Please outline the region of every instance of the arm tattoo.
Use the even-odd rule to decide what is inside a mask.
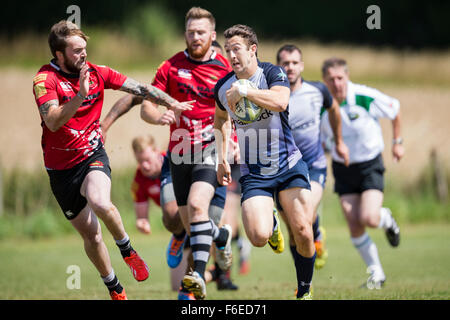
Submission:
[[[39,106],[39,111],[43,118],[45,118],[47,115],[51,106],[58,106],[58,100],[54,99],[52,100],[50,100]]]
[[[168,107],[176,100],[171,97],[167,94],[161,90],[151,85],[144,85],[128,77],[120,89],[120,90],[139,96],[154,103]]]

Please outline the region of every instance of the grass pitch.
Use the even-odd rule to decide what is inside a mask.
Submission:
[[[449,244],[450,228],[449,224],[417,225],[401,225],[401,245],[397,248],[391,248],[381,230],[370,230],[369,233],[377,245],[382,263],[387,277],[385,287],[379,290],[371,290],[358,288],[367,278],[364,263],[352,245],[346,227],[341,225],[326,226],[327,231],[328,261],[323,269],[315,271],[313,281],[315,299],[336,299],[340,300],[367,299],[450,299],[450,250]],[[0,287],[0,299],[25,299],[88,300],[109,299],[108,293],[96,271],[85,255],[81,239],[76,234],[49,239],[34,240],[4,239],[0,244]],[[207,284],[207,299],[241,300],[270,299],[279,300],[283,299],[293,300],[296,284],[294,265],[288,248],[281,254],[275,255],[268,246],[262,248],[253,248],[251,255],[251,272],[244,276],[239,275],[235,265],[232,270],[232,278],[239,287],[239,291],[218,291],[214,283]],[[122,284],[126,289],[129,299],[148,299],[171,300],[176,299],[177,293],[170,290],[169,271],[165,261],[165,251],[169,238],[169,233],[160,231],[150,236],[130,233],[133,245],[150,266],[150,278],[141,283],[135,281],[107,231],[103,228],[105,241],[109,249],[114,269]],[[68,289],[67,280],[72,275],[66,272],[70,265],[79,266],[81,273],[81,289]],[[238,250],[233,247],[235,258]]]

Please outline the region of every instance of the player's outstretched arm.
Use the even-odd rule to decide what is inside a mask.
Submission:
[[[141,119],[148,123],[158,125],[169,125],[176,122],[176,116],[174,112],[170,109],[166,110],[166,112],[162,113],[156,108],[158,107],[149,101],[145,100],[142,103],[140,113]]]
[[[180,102],[173,98],[169,95],[163,91],[151,85],[142,84],[137,81],[130,78],[126,79],[120,90],[136,95],[152,102],[156,104],[165,106],[175,111],[181,111],[190,110],[194,107],[192,105],[193,101],[185,102]]]
[[[344,163],[347,167],[349,164],[349,150],[343,140],[342,135],[342,128],[341,121],[340,108],[338,103],[334,98],[332,104],[328,111],[328,115],[329,115],[328,119],[333,132],[335,144],[336,153],[344,160]]]
[[[214,132],[216,144],[216,152],[218,156],[218,162],[217,177],[219,184],[223,185],[227,185],[231,183],[231,169],[227,159],[228,151],[228,142],[230,138],[231,132],[231,123],[230,118],[228,112],[221,110],[216,103],[214,122]]]
[[[126,113],[134,106],[141,103],[143,100],[143,98],[135,95],[128,94],[116,101],[116,102],[108,113],[102,121],[101,126],[104,137],[105,136],[111,125],[119,118]]]

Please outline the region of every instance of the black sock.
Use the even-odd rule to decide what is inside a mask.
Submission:
[[[110,293],[114,291],[120,294],[123,290],[123,288],[120,283],[117,277],[115,275],[113,280],[108,282],[104,282],[108,289]]]
[[[134,251],[133,247],[132,247],[129,238],[125,243],[121,244],[116,243],[120,250],[121,254],[123,258],[128,257],[130,256],[132,251]]]
[[[218,248],[223,248],[226,244],[228,238],[228,234],[229,234],[228,230],[224,228],[220,228],[218,237],[214,240]]]
[[[313,256],[309,258],[304,257],[296,251],[295,254],[295,263],[297,278],[298,285],[297,298],[301,297],[306,293],[310,291],[310,287],[312,280],[314,268],[314,264],[316,256],[316,251]]]
[[[317,240],[320,235],[319,224],[319,215],[317,215],[315,220],[312,226],[313,228],[314,240]]]
[[[290,245],[290,248],[291,254],[295,262],[295,256],[297,252],[296,247],[296,245]]]
[[[215,273],[215,277],[216,281],[218,279],[220,275],[224,274],[224,271],[222,271],[216,261],[215,264],[215,270],[214,268]]]
[[[181,233],[177,234],[173,233],[174,238],[178,240],[181,240],[185,237],[186,233],[184,229],[183,229]]]

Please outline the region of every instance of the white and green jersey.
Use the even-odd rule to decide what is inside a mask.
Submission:
[[[400,108],[400,104],[397,99],[390,97],[375,89],[362,85],[350,82],[348,82],[346,99],[342,102],[340,106],[343,140],[349,149],[350,163],[358,163],[368,161],[373,159],[384,150],[384,144],[381,129],[378,118],[388,118],[392,120],[396,117]],[[334,147],[333,134],[328,119],[328,112],[323,109],[321,121],[321,139],[331,147],[333,160],[337,162],[344,163],[343,159],[337,155]]]

